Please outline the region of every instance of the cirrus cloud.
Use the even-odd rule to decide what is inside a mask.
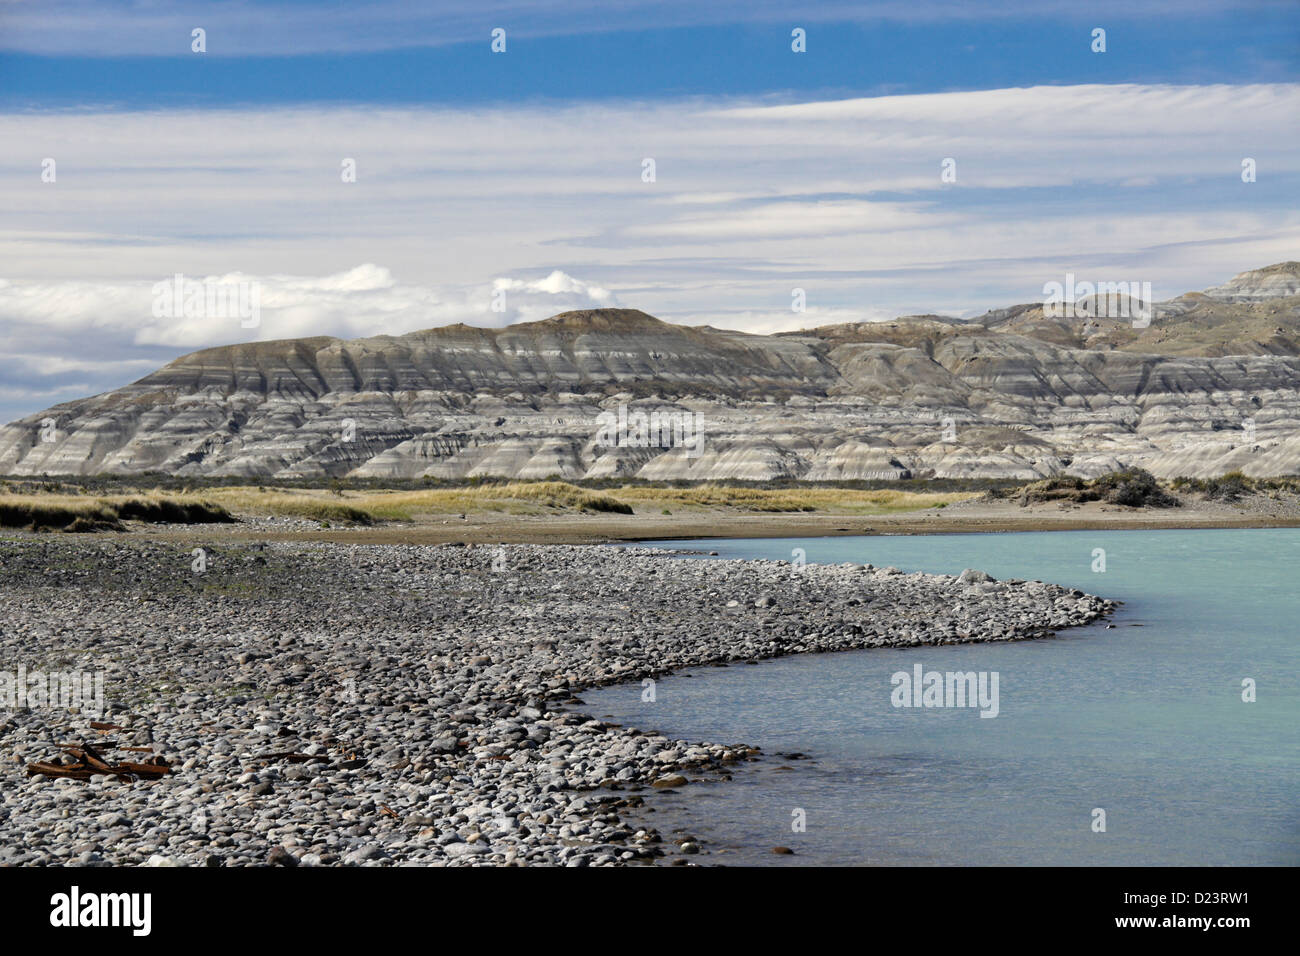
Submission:
[[[1069,272],[1151,281],[1158,300],[1219,282],[1238,271],[1296,257],[1300,241],[1300,134],[1288,118],[1300,114],[1300,84],[1051,86],[787,104],[710,97],[638,103],[537,104],[467,109],[298,108],[0,114],[0,197],[0,386],[33,399],[0,402],[3,418],[39,409],[51,388],[85,386],[97,358],[94,388],[110,388],[193,347],[268,337],[392,334],[454,322],[499,326],[571,309],[623,305],[673,321],[764,332],[924,311],[966,315],[1041,297],[1043,283]],[[152,316],[150,287],[174,273],[259,283],[262,324]],[[806,290],[807,312],[791,313],[794,288]],[[956,183],[939,179],[944,158],[956,160]],[[57,160],[57,181],[41,182],[45,158]],[[1241,162],[1257,162],[1257,182],[1242,182]],[[641,178],[645,158],[657,160],[654,182]],[[357,182],[339,176],[345,160],[356,162]]]

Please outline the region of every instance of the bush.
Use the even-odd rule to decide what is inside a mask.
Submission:
[[[77,506],[18,499],[0,501],[0,527],[30,528],[59,530],[67,528],[79,520],[84,522],[111,525],[117,523],[117,514],[110,508],[90,502]]]
[[[37,496],[15,496],[0,499],[0,527],[22,527],[83,533],[104,530],[125,531],[121,521],[128,519],[157,523],[202,523],[231,522],[235,520],[223,507],[207,502],[151,498],[69,500],[68,496],[60,500],[42,500]]]
[[[1125,471],[1109,473],[1098,478],[1092,484],[1092,489],[1101,492],[1108,503],[1132,507],[1174,507],[1179,505],[1178,499],[1170,495],[1161,488],[1156,478],[1144,469],[1134,468]]]
[[[1082,478],[1067,474],[1061,474],[1027,484],[1020,491],[1018,497],[1021,505],[1053,501],[1063,501],[1077,503],[1096,500],[1101,496],[1092,490]]]
[[[210,502],[200,501],[185,502],[171,499],[158,498],[154,499],[128,499],[115,506],[120,518],[156,523],[229,523],[235,520],[225,508]]]
[[[1143,469],[1135,468],[1123,471],[1108,473],[1090,481],[1071,475],[1059,475],[1026,484],[1020,491],[1019,500],[1022,507],[1032,503],[1054,502],[1082,503],[1103,500],[1109,503],[1133,507],[1178,507],[1180,503],[1178,499],[1164,491],[1155,477]]]
[[[1224,501],[1233,501],[1253,490],[1253,482],[1240,471],[1234,471],[1219,477],[1206,480],[1204,490],[1207,498]]]
[[[583,510],[589,509],[593,511],[630,515],[634,514],[633,509],[628,505],[611,497],[602,495],[587,495],[582,498],[581,505]]]

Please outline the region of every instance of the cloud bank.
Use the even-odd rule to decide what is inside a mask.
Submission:
[[[1151,281],[1157,299],[1212,284],[1246,268],[1298,257],[1300,180],[1300,85],[1248,86],[1071,86],[867,98],[796,104],[711,99],[479,109],[284,109],[0,114],[0,353],[0,418],[40,409],[62,387],[62,398],[113,387],[189,349],[258,338],[393,333],[454,322],[489,325],[540,318],[567,309],[621,304],[676,321],[762,332],[928,311],[967,315],[1041,297],[1043,282],[1071,273]],[[257,328],[201,317],[160,319],[150,312],[151,286],[177,273],[259,283],[263,319]],[[806,294],[807,312],[790,311],[795,288]],[[1245,159],[1256,161],[1257,181],[1241,181]],[[956,181],[943,182],[944,160],[952,160]]]

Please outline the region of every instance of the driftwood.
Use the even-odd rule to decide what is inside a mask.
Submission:
[[[27,774],[87,780],[96,775],[105,775],[133,779],[157,780],[169,773],[171,768],[161,756],[144,763],[128,761],[111,763],[89,745],[63,747],[63,751],[75,759],[69,763],[39,762],[28,763]],[[123,747],[122,750],[134,752],[153,752],[147,747]]]

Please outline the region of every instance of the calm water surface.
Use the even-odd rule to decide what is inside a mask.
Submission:
[[[971,566],[1004,577],[1046,580],[1125,601],[1110,630],[1101,625],[1064,631],[1056,639],[1006,644],[853,651],[689,671],[660,680],[655,703],[642,703],[639,685],[587,691],[585,711],[686,739],[760,745],[768,757],[738,771],[729,783],[704,783],[652,799],[655,826],[700,834],[713,851],[700,862],[784,864],[1300,864],[1300,529],[1077,532],[659,542],[657,546],[717,550],[721,558],[790,558],[793,548],[804,548],[810,563],[854,562],[950,574]],[[999,672],[1000,715],[982,720],[974,709],[898,709],[890,705],[891,675],[920,663],[926,670]],[[1242,702],[1244,678],[1257,681],[1257,702]],[[1092,832],[1094,807],[1106,811],[1106,833]],[[1093,572],[1095,548],[1105,549],[1106,571]],[[806,833],[791,830],[796,809],[806,814]],[[771,854],[777,845],[794,848],[793,858]]]

